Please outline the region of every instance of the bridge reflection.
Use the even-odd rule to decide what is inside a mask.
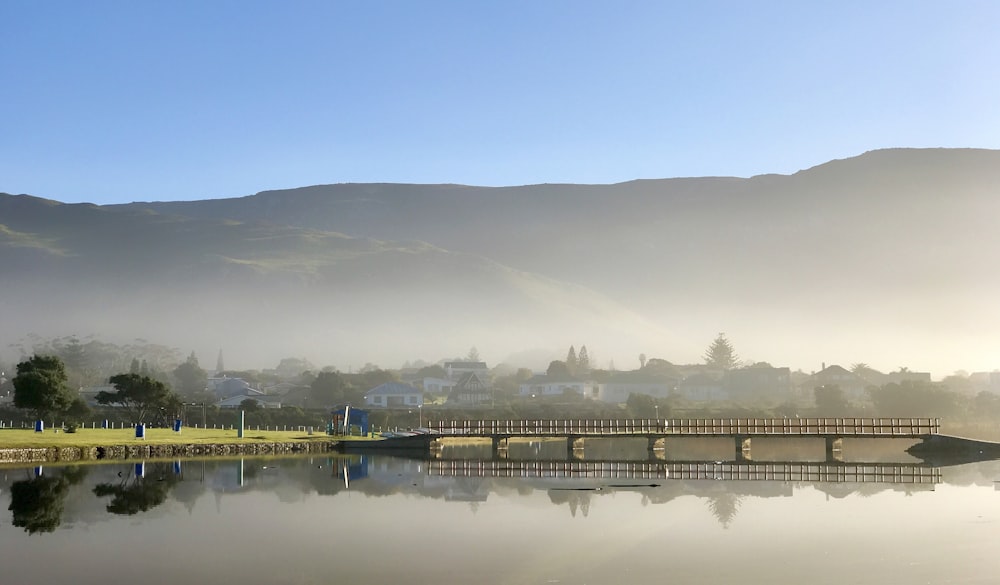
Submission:
[[[493,459],[495,460],[430,460],[426,462],[428,475],[446,477],[589,479],[650,481],[659,480],[704,480],[853,483],[925,484],[937,484],[941,482],[941,474],[938,468],[917,465],[897,464],[772,463],[690,462],[576,461],[538,461]]]

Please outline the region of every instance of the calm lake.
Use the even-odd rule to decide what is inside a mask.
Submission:
[[[578,457],[567,458],[565,445],[533,442],[512,446],[505,460],[492,458],[478,446],[447,447],[439,459],[413,459],[382,455],[322,456],[273,459],[151,461],[0,469],[0,500],[9,506],[0,525],[0,582],[7,584],[207,583],[530,584],[720,583],[819,584],[894,583],[947,584],[997,583],[1000,579],[1000,461],[928,468],[901,452],[872,446],[845,448],[845,464],[799,463],[779,445],[772,447],[773,464],[714,461],[671,463],[625,445],[593,445]],[[667,446],[670,453],[724,451],[724,445]]]

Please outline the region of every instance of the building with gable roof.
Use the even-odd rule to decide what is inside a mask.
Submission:
[[[397,382],[386,382],[368,391],[364,396],[364,402],[366,406],[377,408],[402,408],[423,406],[423,394],[421,390],[413,386]]]
[[[459,380],[449,394],[447,404],[451,406],[478,406],[490,404],[494,401],[492,384],[488,380],[484,380],[475,372],[467,372]]]

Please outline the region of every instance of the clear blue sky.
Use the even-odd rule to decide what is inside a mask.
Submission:
[[[826,2],[508,0],[495,2],[418,0],[341,2],[0,0],[0,191],[99,203],[243,196],[267,189],[340,182],[448,182],[485,185],[513,185],[545,182],[610,183],[638,178],[785,173],[886,146],[1000,148],[1000,1],[848,1]]]

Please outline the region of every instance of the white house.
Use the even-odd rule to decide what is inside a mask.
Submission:
[[[671,395],[673,384],[650,382],[608,382],[597,384],[595,398],[603,402],[612,403],[625,403],[631,394],[643,394],[659,399],[665,399]]]
[[[365,406],[380,408],[395,408],[418,407],[423,406],[423,395],[420,389],[410,385],[396,382],[387,382],[368,391],[364,396]]]
[[[426,393],[436,395],[444,395],[450,393],[455,388],[457,381],[455,380],[439,378],[433,378],[429,377],[423,379],[423,388]]]
[[[581,396],[589,398],[593,398],[593,383],[588,381],[582,381],[569,378],[551,377],[547,375],[537,375],[520,384],[518,393],[523,397],[555,396],[570,393],[575,393]]]

